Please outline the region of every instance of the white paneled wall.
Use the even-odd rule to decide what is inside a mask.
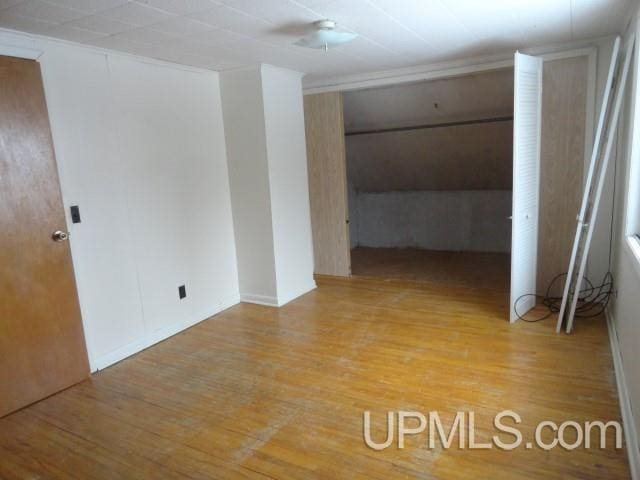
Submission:
[[[79,205],[83,223],[74,226],[67,217],[73,260],[92,370],[105,364],[101,359],[122,347],[132,343],[145,336],[145,327],[140,299],[132,230],[130,225],[126,186],[125,182],[127,165],[118,153],[119,140],[114,126],[115,108],[112,99],[106,56],[81,49],[74,49],[53,43],[42,45],[45,51],[40,60],[66,213],[70,205]]]
[[[120,144],[119,154],[127,167],[124,180],[127,185],[141,293],[147,327],[153,331],[170,327],[177,318],[205,318],[217,310],[216,304],[237,301],[238,288],[224,134],[217,74],[179,70],[175,68],[142,63],[136,60],[115,57],[109,59]],[[187,297],[180,302],[177,295],[177,287],[186,284]]]
[[[622,361],[616,365],[621,369],[616,371],[627,449],[632,470],[632,478],[640,478],[640,451],[638,447],[640,431],[640,303],[637,296],[640,291],[640,264],[628,242],[627,236],[637,233],[632,215],[637,211],[640,199],[637,195],[640,176],[640,158],[638,154],[640,121],[640,58],[636,42],[636,54],[628,80],[624,113],[619,129],[619,142],[617,147],[618,163],[615,170],[616,178],[614,222],[614,235],[612,249],[614,277],[614,283],[617,294],[612,299],[609,311],[613,328],[613,358]],[[626,32],[625,39],[635,34],[637,42],[640,34],[640,6],[636,6],[633,17]],[[603,209],[600,214],[600,218],[608,219],[607,210]],[[601,222],[609,227],[609,220]]]
[[[68,218],[74,265],[92,369],[102,368],[214,314],[239,301],[239,293],[223,126],[217,74],[116,55],[72,45],[19,35],[0,33],[0,45],[36,49],[43,53],[40,58],[65,207],[80,205],[82,223],[73,225]],[[178,285],[186,284],[187,298],[178,299]]]

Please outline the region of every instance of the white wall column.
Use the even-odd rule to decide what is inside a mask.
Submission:
[[[282,305],[314,288],[312,247],[301,75],[295,72],[266,65],[228,72],[221,75],[221,83],[227,148],[241,297],[242,301],[278,306]]]

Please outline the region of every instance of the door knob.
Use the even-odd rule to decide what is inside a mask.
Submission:
[[[52,235],[52,239],[56,242],[62,242],[67,241],[69,237],[69,233],[60,230],[56,230]]]

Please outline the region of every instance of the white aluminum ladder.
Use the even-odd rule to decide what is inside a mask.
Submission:
[[[560,312],[558,317],[556,331],[560,332],[564,322],[567,334],[572,331],[577,307],[579,301],[591,243],[612,149],[616,139],[615,133],[618,123],[634,46],[634,37],[630,38],[625,50],[624,63],[620,62],[621,51],[620,47],[621,41],[619,36],[615,41],[597,129],[587,179],[585,186],[581,209],[577,218],[577,228],[573,246],[572,254],[566,279]],[[601,141],[606,135],[606,144]]]

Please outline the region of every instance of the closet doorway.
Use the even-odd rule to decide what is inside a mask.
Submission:
[[[593,48],[549,54],[543,58],[517,54],[513,62],[458,74],[398,83],[368,82],[344,86],[341,91],[309,92],[304,96],[309,184],[316,274],[394,278],[469,288],[490,288],[509,299],[511,321],[517,319],[513,306],[523,293],[544,294],[552,279],[567,269],[582,189],[584,166],[593,137],[596,55]],[[517,309],[523,313],[533,306],[533,301]]]
[[[343,93],[344,108],[350,229],[351,264],[353,275],[403,279],[466,286],[488,285],[503,290],[508,289],[510,269],[513,145],[513,68],[461,76]]]

